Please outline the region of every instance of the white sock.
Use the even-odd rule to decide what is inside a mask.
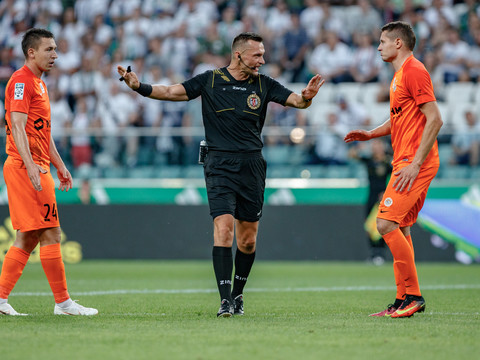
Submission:
[[[8,300],[9,299],[6,299],[0,298],[0,306],[2,304],[6,304]]]
[[[73,303],[73,302],[69,297],[69,299],[63,302],[57,304],[59,307],[64,309],[70,307]]]

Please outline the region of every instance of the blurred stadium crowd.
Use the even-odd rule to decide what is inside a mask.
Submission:
[[[265,37],[266,64],[261,71],[277,79],[293,90],[299,91],[314,73],[319,73],[327,80],[309,110],[301,111],[271,104],[265,129],[265,156],[270,165],[269,177],[299,177],[308,166],[311,170],[306,177],[360,177],[366,174],[351,156],[351,150],[342,140],[348,129],[355,127],[370,128],[386,120],[389,114],[388,89],[392,74],[390,64],[383,64],[376,49],[382,25],[393,20],[405,20],[412,24],[417,36],[415,56],[425,63],[432,77],[445,124],[439,139],[442,165],[439,177],[479,177],[480,143],[480,4],[474,0],[342,0],[332,1],[310,0],[49,0],[1,0],[0,5],[0,107],[3,107],[4,90],[10,75],[24,64],[24,57],[20,46],[23,33],[30,27],[46,28],[56,35],[58,57],[54,70],[44,75],[52,105],[52,129],[59,151],[77,175],[84,173],[101,177],[157,177],[202,176],[202,168],[196,164],[199,144],[203,132],[199,99],[186,103],[161,102],[144,99],[120,82],[116,70],[117,64],[130,65],[143,82],[168,84],[177,83],[206,70],[227,65],[230,60],[230,45],[234,36],[243,31],[255,31]],[[356,153],[369,154],[368,144],[357,145]]]

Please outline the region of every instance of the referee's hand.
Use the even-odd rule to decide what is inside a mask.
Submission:
[[[136,88],[137,90],[140,85],[140,83],[135,73],[127,70],[123,66],[119,65],[117,67],[117,71],[120,76],[121,76],[120,80],[124,80],[127,85],[131,88],[135,90]]]

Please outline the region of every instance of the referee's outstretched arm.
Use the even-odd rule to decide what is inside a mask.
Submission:
[[[306,87],[302,90],[301,94],[292,93],[287,99],[285,105],[296,108],[307,108],[312,104],[312,99],[316,96],[318,92],[320,87],[324,84],[325,80],[317,73],[309,82]]]
[[[187,101],[189,100],[184,86],[180,84],[176,84],[168,86],[162,85],[157,85],[141,84],[134,72],[129,71],[120,65],[117,68],[118,74],[122,76],[121,80],[124,80],[127,85],[133,90],[146,97],[159,100],[178,101]]]

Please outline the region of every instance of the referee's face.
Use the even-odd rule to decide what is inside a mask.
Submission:
[[[265,64],[264,56],[265,50],[264,46],[262,42],[257,42],[249,40],[246,45],[245,49],[241,52],[241,63],[242,71],[252,76],[258,76],[260,67]]]

